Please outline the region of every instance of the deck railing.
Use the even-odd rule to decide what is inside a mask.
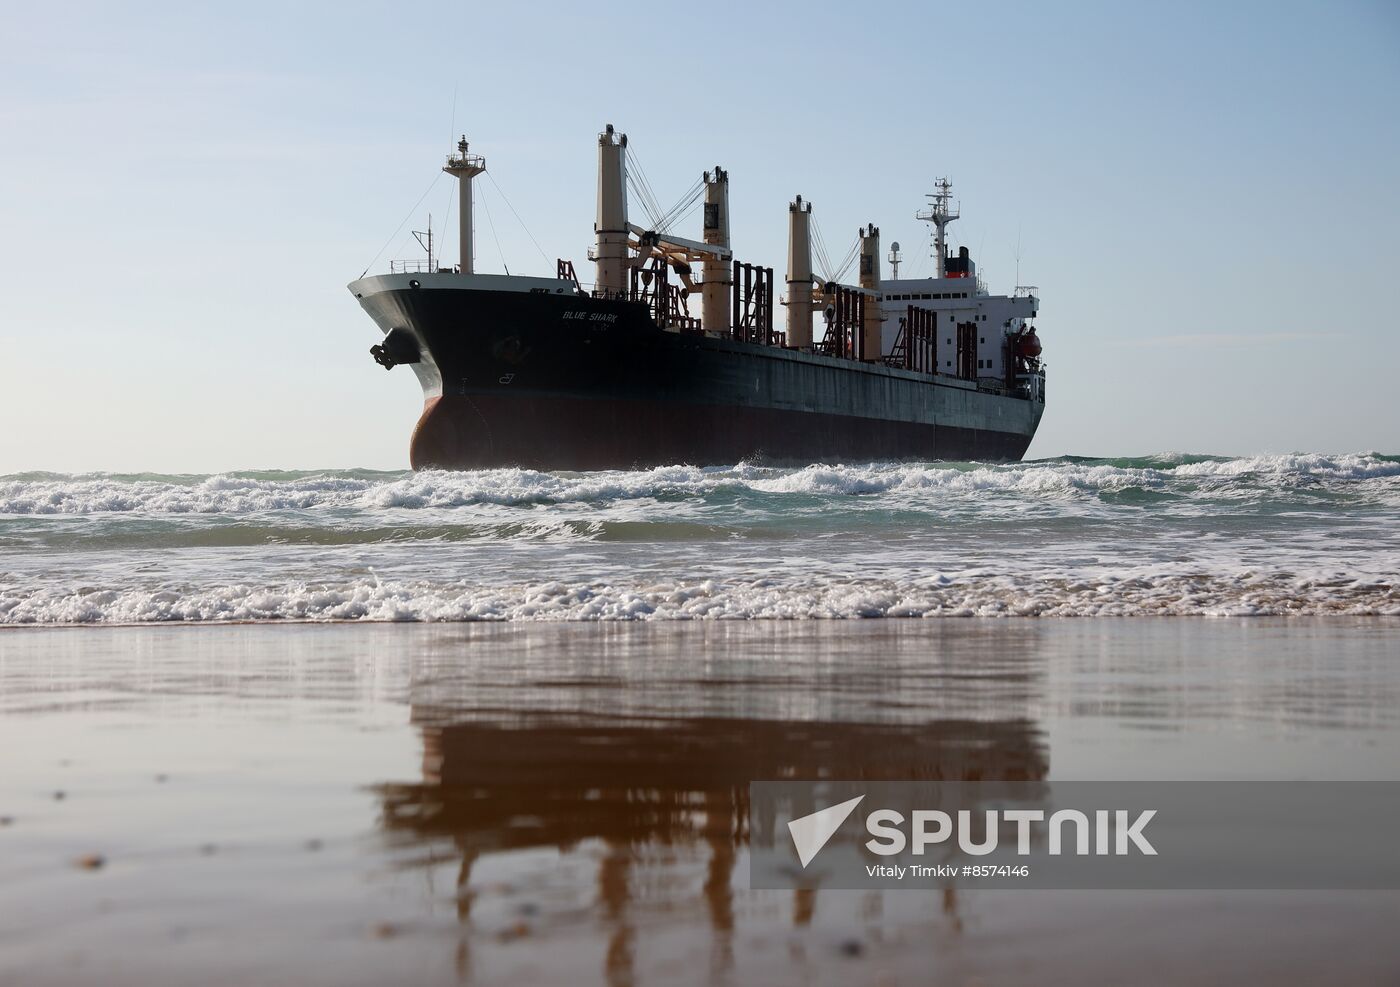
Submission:
[[[421,260],[390,260],[390,273],[398,274],[419,273],[435,273],[443,271],[451,272],[454,268],[442,268],[425,259]]]

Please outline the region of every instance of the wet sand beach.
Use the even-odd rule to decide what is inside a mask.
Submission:
[[[763,778],[1395,780],[1400,774],[1400,621],[1389,618],[1134,619],[451,625],[287,625],[3,629],[0,644],[0,984],[691,983],[1393,983],[1400,979],[1400,892],[747,891],[747,784]]]

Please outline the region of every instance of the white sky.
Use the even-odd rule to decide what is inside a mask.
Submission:
[[[595,135],[607,121],[624,130],[664,206],[715,163],[729,169],[736,254],[782,269],[789,198],[806,196],[835,254],[870,220],[905,247],[905,276],[927,272],[927,228],[912,218],[936,176],[950,175],[965,218],[950,227],[998,293],[1020,280],[1040,287],[1050,402],[1031,455],[1129,455],[1161,452],[1400,451],[1395,380],[1400,354],[1391,299],[1400,293],[1400,6],[1357,4],[1002,5],[507,5],[7,4],[0,62],[0,270],[5,294],[0,323],[0,474],[39,469],[198,472],[246,468],[402,467],[421,399],[411,373],[384,373],[366,353],[379,334],[346,290],[432,180],[457,131],[466,131],[546,253],[545,261],[488,182],[476,225],[480,269],[552,274],[554,255],[572,258],[586,277],[593,208]],[[450,232],[445,176],[381,260],[417,255],[408,234],[428,213]]]

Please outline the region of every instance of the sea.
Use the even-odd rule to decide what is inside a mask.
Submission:
[[[763,618],[1397,615],[1400,606],[1400,456],[1356,453],[1230,457],[1174,454],[1116,459],[1067,457],[1004,465],[952,462],[773,467],[755,464],[580,473],[504,469],[469,472],[257,471],[208,475],[22,473],[0,477],[0,624],[41,624],[255,621],[671,620]]]
[[[1369,453],[1057,459],[1001,465],[950,462],[658,469],[604,473],[295,471],[201,475],[24,473],[0,477],[0,985],[349,984],[789,985],[1400,984],[1400,889],[1067,891],[969,887],[958,877],[926,889],[841,890],[814,864],[790,891],[750,886],[751,783],[766,780],[1400,782],[1400,456]],[[1290,853],[1335,846],[1337,833],[1323,826]]]

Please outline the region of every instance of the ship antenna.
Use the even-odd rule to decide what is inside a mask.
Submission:
[[[427,232],[421,231],[412,231],[413,235],[426,250],[427,254],[427,269],[429,273],[433,270],[432,237],[431,214],[428,214]]]
[[[1019,266],[1021,258],[1021,223],[1018,221],[1018,235],[1015,254],[1015,287],[1020,287]]]
[[[454,86],[452,102],[451,119],[451,125],[449,129],[449,144],[451,141],[451,134],[457,132],[455,121],[455,115],[457,102],[458,88],[458,84],[454,81]]]
[[[933,224],[933,253],[935,262],[934,279],[941,279],[945,273],[946,241],[946,226],[960,217],[959,207],[950,207],[951,195],[951,182],[945,177],[935,181],[935,190],[926,196],[930,203],[929,208],[916,213],[916,219]]]

